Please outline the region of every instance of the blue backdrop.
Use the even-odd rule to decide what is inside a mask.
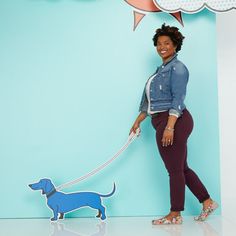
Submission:
[[[179,27],[186,38],[178,57],[189,67],[190,75],[186,103],[194,118],[195,126],[189,141],[189,164],[198,174],[215,200],[220,201],[219,145],[216,58],[215,15],[207,10],[193,15],[183,14],[184,28],[173,17],[165,13],[150,13],[142,21],[134,32],[132,7],[122,0],[111,1],[107,0],[96,1],[48,0],[29,1],[25,0],[6,0],[0,2],[0,106],[1,110],[0,121],[0,184],[1,188],[0,217],[48,217],[51,213],[45,204],[45,200],[39,192],[32,192],[27,185],[43,177],[50,177],[58,185],[82,176],[108,160],[126,141],[129,131],[138,113],[138,108],[144,84],[147,79],[161,62],[152,43],[152,38],[156,28],[165,23]],[[169,188],[168,175],[156,148],[154,131],[148,118],[142,125],[142,135],[113,163],[106,169],[97,175],[71,188],[65,189],[65,192],[86,190],[104,193],[110,192],[115,181],[117,186],[116,194],[109,199],[104,200],[108,216],[137,216],[160,215],[167,213],[169,209]],[[184,215],[197,214],[202,207],[186,187],[186,201]],[[97,213],[88,207],[69,214],[69,216],[93,216]]]

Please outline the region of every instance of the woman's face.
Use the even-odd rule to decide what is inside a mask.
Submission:
[[[173,43],[169,36],[159,36],[157,40],[157,44],[156,48],[158,53],[164,62],[168,61],[175,53],[176,47]]]

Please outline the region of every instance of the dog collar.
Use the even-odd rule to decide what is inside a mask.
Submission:
[[[56,189],[53,189],[52,191],[47,194],[46,195],[47,198],[51,197],[55,192],[56,194]]]

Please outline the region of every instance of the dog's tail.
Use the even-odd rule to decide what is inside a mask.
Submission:
[[[99,194],[101,197],[109,197],[113,195],[116,189],[116,187],[115,183],[114,183],[112,192],[108,194],[105,195]]]

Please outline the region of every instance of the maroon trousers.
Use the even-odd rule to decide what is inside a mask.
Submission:
[[[152,124],[156,131],[156,140],[159,152],[167,170],[169,175],[170,193],[171,207],[171,211],[184,211],[185,191],[185,183],[191,191],[201,203],[210,197],[205,187],[196,174],[193,170],[188,167],[187,160],[187,140],[192,131],[193,127],[193,120],[191,115],[186,108],[183,112],[182,116],[178,118],[175,125],[174,138],[173,145],[168,145],[167,147],[163,147],[161,142],[164,130],[167,124],[169,113],[168,115],[168,111],[159,113],[152,117]]]

